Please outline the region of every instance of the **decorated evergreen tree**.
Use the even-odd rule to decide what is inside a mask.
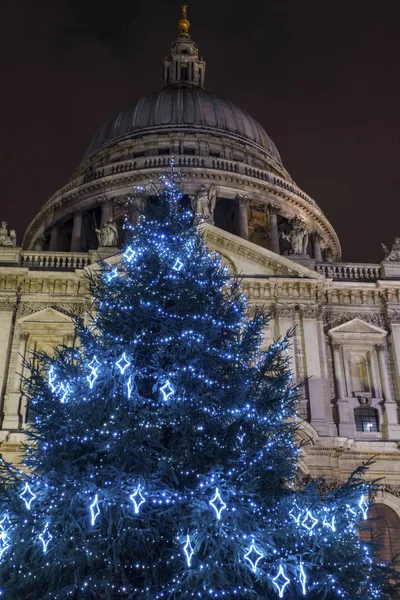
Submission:
[[[4,490],[0,498],[0,589],[6,600],[223,598],[254,599],[370,599],[399,598],[395,570],[375,562],[372,549],[359,538],[371,498],[371,486],[363,480],[361,470],[342,486],[326,492],[320,480],[302,485],[296,477],[300,450],[296,438],[296,389],[292,388],[285,338],[263,348],[263,330],[268,317],[261,308],[251,314],[237,279],[232,278],[215,253],[209,253],[198,229],[191,225],[194,216],[181,205],[180,176],[172,169],[156,184],[135,192],[148,197],[146,216],[131,230],[130,239],[118,261],[104,264],[91,275],[92,317],[76,321],[77,347],[62,347],[54,358],[34,355],[26,387],[33,416],[21,470],[2,463]]]

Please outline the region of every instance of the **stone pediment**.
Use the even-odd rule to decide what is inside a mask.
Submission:
[[[30,315],[21,318],[19,321],[20,325],[27,324],[56,324],[63,325],[67,324],[71,326],[72,322],[70,317],[55,309],[50,307],[41,310]]]
[[[359,318],[355,318],[349,321],[331,329],[328,333],[334,339],[343,339],[341,340],[350,339],[369,339],[374,338],[378,341],[386,336],[387,332],[379,327],[366,322]]]
[[[253,276],[290,277],[312,279],[318,281],[325,280],[324,276],[310,269],[291,260],[287,257],[279,255],[273,252],[209,224],[201,224],[201,231],[209,249],[220,253],[223,260],[233,274],[245,274],[249,277]]]

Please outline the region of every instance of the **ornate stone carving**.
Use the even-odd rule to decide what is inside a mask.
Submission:
[[[297,217],[295,217],[291,222],[292,230],[291,228],[290,238],[291,246],[292,246],[290,254],[306,255],[308,247],[308,241],[309,235],[303,220]]]
[[[77,316],[82,316],[86,310],[86,308],[88,301],[80,303],[66,303],[54,304],[54,302],[50,303],[38,302],[24,302],[19,305],[17,313],[17,317],[20,318],[27,316],[48,308],[52,308],[66,314],[70,314],[71,313]],[[0,307],[1,310],[1,304]]]
[[[383,243],[381,245],[384,251],[385,255],[384,261],[400,261],[400,237],[396,237],[393,243],[390,252],[388,249]]]
[[[1,222],[0,231],[0,246],[10,246],[15,247],[16,245],[16,231],[12,228],[9,233],[8,231],[7,224],[6,220]]]
[[[384,315],[379,313],[361,312],[347,312],[334,313],[328,310],[324,312],[323,317],[324,324],[330,328],[335,327],[353,319],[358,318],[366,322],[382,328],[386,327],[385,326],[385,322]]]
[[[214,212],[216,204],[216,187],[213,183],[208,187],[203,183],[198,190],[193,194],[189,194],[192,208],[195,214],[194,225],[198,224],[202,222],[207,222],[214,225]]]
[[[303,318],[314,319],[318,319],[321,315],[321,307],[318,305],[301,305],[300,310],[301,308],[301,314]]]
[[[16,298],[14,297],[3,297],[5,298],[0,298],[0,312],[9,312],[14,310],[16,306]]]
[[[100,230],[96,228],[95,230],[98,238],[99,247],[117,247],[118,243],[118,231],[117,226],[115,222],[111,216],[108,221],[104,223]]]
[[[290,304],[276,304],[273,308],[273,312],[276,317],[285,319],[289,319],[293,320],[295,315],[295,309],[294,305]]]

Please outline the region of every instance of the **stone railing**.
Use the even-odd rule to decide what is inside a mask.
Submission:
[[[31,269],[52,270],[58,270],[71,271],[83,268],[88,265],[91,261],[88,253],[49,252],[45,252],[23,251],[20,260],[20,266]]]
[[[317,263],[315,269],[318,273],[322,274],[326,277],[335,280],[360,281],[375,281],[381,278],[381,268],[379,264],[357,263]]]

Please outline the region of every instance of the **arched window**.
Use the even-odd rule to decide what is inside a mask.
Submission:
[[[361,538],[365,541],[372,541],[376,544],[375,554],[377,561],[389,562],[396,558],[400,553],[400,520],[394,510],[384,504],[378,503],[372,506],[369,512],[369,516],[370,520],[367,526],[361,533]]]
[[[354,409],[354,415],[356,427],[356,431],[367,432],[379,432],[379,425],[378,412],[376,409],[369,406],[361,406]]]

